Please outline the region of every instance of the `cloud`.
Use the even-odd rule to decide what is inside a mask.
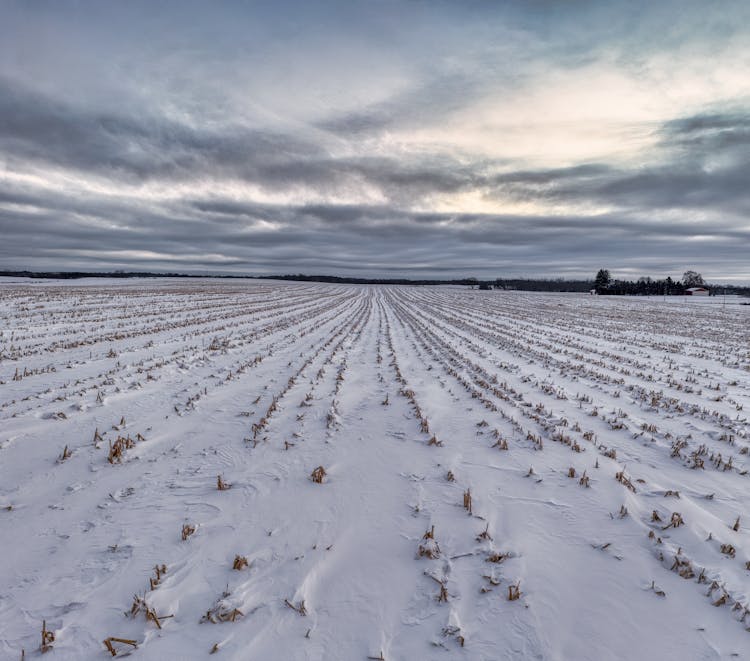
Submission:
[[[551,216],[524,217],[481,214],[418,213],[385,205],[289,205],[243,204],[220,198],[185,200],[135,209],[129,200],[97,206],[97,201],[53,198],[45,200],[6,194],[1,199],[28,206],[24,212],[0,210],[0,231],[4,237],[0,257],[18,267],[32,257],[47,269],[63,257],[77,268],[136,268],[285,273],[296,271],[354,273],[369,275],[401,273],[475,275],[585,274],[602,262],[622,260],[622,254],[638,255],[628,259],[627,268],[653,274],[666,268],[677,275],[686,263],[705,271],[711,264],[710,250],[720,250],[729,263],[743,261],[750,231],[727,223],[711,225],[711,234],[696,242],[695,237],[706,230],[685,220],[659,224],[635,214],[615,213],[590,218]],[[30,241],[31,229],[44,240]],[[140,222],[130,222],[131,215],[139,215]]]
[[[740,113],[684,116],[670,120],[658,128],[659,144],[649,163],[626,167],[616,164],[586,164],[569,168],[528,171],[523,170],[499,175],[492,179],[493,194],[500,197],[507,195],[519,199],[544,199],[570,203],[592,203],[607,208],[613,207],[640,211],[641,215],[659,217],[664,210],[695,217],[704,213],[728,214],[730,218],[743,219],[750,211],[750,198],[747,194],[747,182],[750,178],[750,154],[746,148],[750,138],[750,112]]]
[[[21,162],[26,161],[88,172],[97,176],[131,179],[194,177],[209,174],[216,176],[242,174],[249,177],[260,171],[271,173],[281,165],[286,166],[295,161],[321,155],[321,148],[303,140],[287,135],[230,125],[217,129],[191,127],[151,113],[149,108],[137,117],[96,111],[69,103],[60,102],[6,79],[0,79],[0,146],[5,156]]]
[[[334,114],[316,123],[317,127],[337,135],[359,138],[395,129],[401,130],[423,126],[465,108],[488,91],[482,84],[482,77],[475,72],[463,72],[437,74],[433,77],[395,93],[387,99],[356,110],[341,114]]]

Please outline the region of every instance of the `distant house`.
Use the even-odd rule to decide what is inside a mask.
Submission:
[[[710,293],[708,288],[702,287],[693,287],[685,289],[685,295],[700,296],[708,296]]]

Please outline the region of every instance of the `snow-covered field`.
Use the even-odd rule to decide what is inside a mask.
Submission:
[[[750,421],[750,307],[673,301],[436,288],[386,288],[221,280],[127,280],[72,282],[10,282],[0,285],[0,659],[38,658],[45,621],[50,659],[109,659],[103,640],[113,637],[137,643],[110,642],[117,655],[143,659],[277,659],[281,660],[560,659],[714,659],[750,657]],[[310,476],[322,466],[322,484]]]

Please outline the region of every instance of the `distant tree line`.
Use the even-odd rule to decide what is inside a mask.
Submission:
[[[606,287],[596,286],[597,293],[601,294],[618,295],[683,295],[687,287],[680,281],[674,281],[670,276],[663,280],[655,280],[648,277],[643,277],[635,281],[614,280]]]
[[[597,294],[618,295],[684,295],[688,288],[707,286],[715,294],[718,290],[735,293],[750,294],[750,287],[728,287],[724,286],[710,288],[705,282],[701,274],[692,270],[685,271],[681,280],[674,280],[670,277],[663,279],[653,279],[649,277],[641,277],[633,281],[612,279],[608,269],[600,269],[594,278],[593,287]]]
[[[498,278],[493,281],[486,283],[496,289],[533,291],[548,292],[588,292],[592,287],[592,281],[583,279],[568,279],[558,278],[548,279],[510,278]]]
[[[686,271],[681,280],[674,280],[670,277],[661,280],[642,277],[634,281],[613,279],[607,269],[600,269],[593,280],[586,279],[542,278],[496,278],[492,280],[480,280],[474,277],[450,279],[368,278],[298,274],[251,276],[239,274],[191,274],[171,272],[130,272],[126,271],[98,272],[71,271],[59,272],[48,271],[44,272],[23,270],[18,271],[0,271],[0,276],[45,279],[118,278],[180,278],[269,279],[308,282],[322,282],[338,284],[415,285],[452,285],[467,286],[473,289],[489,290],[493,289],[550,292],[588,292],[594,289],[598,294],[619,295],[684,295],[686,288],[705,285],[702,275],[694,271]],[[733,285],[707,285],[713,292],[750,296],[750,287]]]
[[[322,282],[344,284],[365,284],[388,285],[456,285],[477,286],[479,282],[476,278],[448,279],[420,279],[398,278],[366,278],[339,276],[295,274],[297,275],[281,275],[257,276],[263,278],[281,280],[299,281],[308,282]]]
[[[309,282],[320,282],[342,284],[420,285],[455,285],[476,286],[479,281],[475,278],[447,279],[374,278],[366,278],[320,275],[293,274],[277,275],[209,274],[196,274],[172,272],[152,272],[124,271],[120,270],[108,272],[63,271],[53,271],[5,270],[0,272],[0,277],[21,277],[37,279],[125,278],[210,278],[233,279],[267,279]]]
[[[0,272],[0,277],[23,277],[35,279],[70,279],[93,278],[170,278],[193,277],[218,277],[216,276],[196,276],[188,274],[165,272],[160,273],[150,272],[133,272],[127,271],[99,272],[69,271],[56,272],[52,271],[5,270]],[[243,276],[218,276],[221,277],[245,277]]]

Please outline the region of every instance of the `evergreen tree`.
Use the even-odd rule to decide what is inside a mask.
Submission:
[[[611,279],[610,272],[606,269],[600,269],[597,273],[595,279],[594,284],[597,294],[605,293],[607,289],[609,289],[611,283]]]

